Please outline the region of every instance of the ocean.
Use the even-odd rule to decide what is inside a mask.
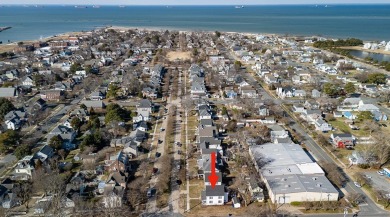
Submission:
[[[11,41],[32,40],[66,32],[88,30],[105,26],[117,26],[155,28],[163,29],[221,31],[259,33],[270,33],[307,36],[317,35],[334,38],[344,38],[353,37],[367,40],[390,41],[390,4],[386,5],[327,5],[321,5],[255,6],[248,6],[238,9],[232,6],[127,6],[123,8],[116,6],[102,6],[98,8],[76,8],[72,6],[46,6],[42,7],[6,6],[0,6],[0,27],[10,26],[13,28],[0,33],[0,41],[6,42]]]

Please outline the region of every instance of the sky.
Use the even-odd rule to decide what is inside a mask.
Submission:
[[[390,4],[390,0],[212,0],[214,1],[206,0],[143,0],[141,1],[131,0],[70,0],[0,0],[0,4],[66,4],[75,5],[79,4],[90,5],[251,5],[274,4],[363,4],[367,3],[372,4],[379,3],[377,4],[385,3]]]

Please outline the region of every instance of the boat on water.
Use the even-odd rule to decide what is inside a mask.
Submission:
[[[93,8],[100,8],[102,6],[97,5],[93,5]]]
[[[0,32],[13,28],[11,27],[0,27]]]
[[[86,6],[77,6],[76,4],[75,8],[89,8]]]
[[[245,7],[244,6],[235,6],[236,9],[240,9]]]
[[[127,6],[122,5],[118,6],[121,8],[125,8]]]

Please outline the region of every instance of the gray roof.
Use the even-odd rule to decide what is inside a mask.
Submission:
[[[102,101],[86,100],[84,100],[80,103],[83,104],[88,108],[104,108],[105,106],[104,102]]]
[[[279,125],[271,125],[267,127],[272,131],[285,131],[285,129]]]
[[[46,155],[46,156],[51,157],[51,156],[53,153],[53,148],[49,147],[51,146],[46,145],[42,147],[39,152]]]
[[[225,194],[224,185],[216,185],[214,189],[210,186],[206,186],[205,192],[205,196],[224,196]]]
[[[282,175],[270,177],[267,177],[267,180],[273,192],[280,194],[287,193],[312,192],[320,192],[324,193],[324,199],[326,193],[338,193],[337,189],[336,189],[324,175],[296,175]]]
[[[213,126],[213,120],[211,119],[201,119],[200,121],[200,125],[207,126]]]
[[[14,88],[0,88],[0,97],[15,97],[16,95],[16,89]]]
[[[138,107],[139,108],[151,108],[152,104],[153,103],[149,100],[147,99],[143,99],[139,102]]]
[[[216,174],[218,177],[218,182],[222,182],[222,173],[220,172],[216,172]],[[206,172],[205,174],[204,172],[204,178],[205,176],[207,183],[208,181],[208,177],[212,174],[208,172]]]
[[[216,133],[217,130],[215,126],[209,126],[199,125],[198,127],[199,137],[213,137],[217,134]]]
[[[312,163],[313,161],[302,148],[300,145],[296,144],[281,143],[277,144],[269,143],[265,143],[267,144],[256,146],[251,146],[250,149],[253,155],[256,156],[258,153],[264,156],[264,157],[268,162],[265,168],[272,167],[281,166],[285,166],[304,163]]]

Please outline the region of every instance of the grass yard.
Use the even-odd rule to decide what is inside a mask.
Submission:
[[[187,208],[187,194],[180,194],[179,206],[181,210],[186,210]]]
[[[72,162],[73,159],[75,155],[79,153],[80,151],[80,149],[75,149],[77,150],[73,150],[70,152],[69,153],[66,158],[65,161],[66,162]]]
[[[189,191],[189,197],[192,198],[199,198],[201,195],[201,191],[205,189],[203,189],[203,186],[199,185],[193,185],[191,186],[190,184]]]
[[[338,132],[342,132],[351,133],[352,131],[352,129],[345,123],[341,120],[339,119],[334,120],[336,121],[329,121],[329,124],[333,125],[331,126],[335,128],[336,128]]]
[[[158,195],[156,203],[156,206],[159,208],[163,208],[169,205],[168,204],[170,194],[168,193],[163,193],[162,195]]]

